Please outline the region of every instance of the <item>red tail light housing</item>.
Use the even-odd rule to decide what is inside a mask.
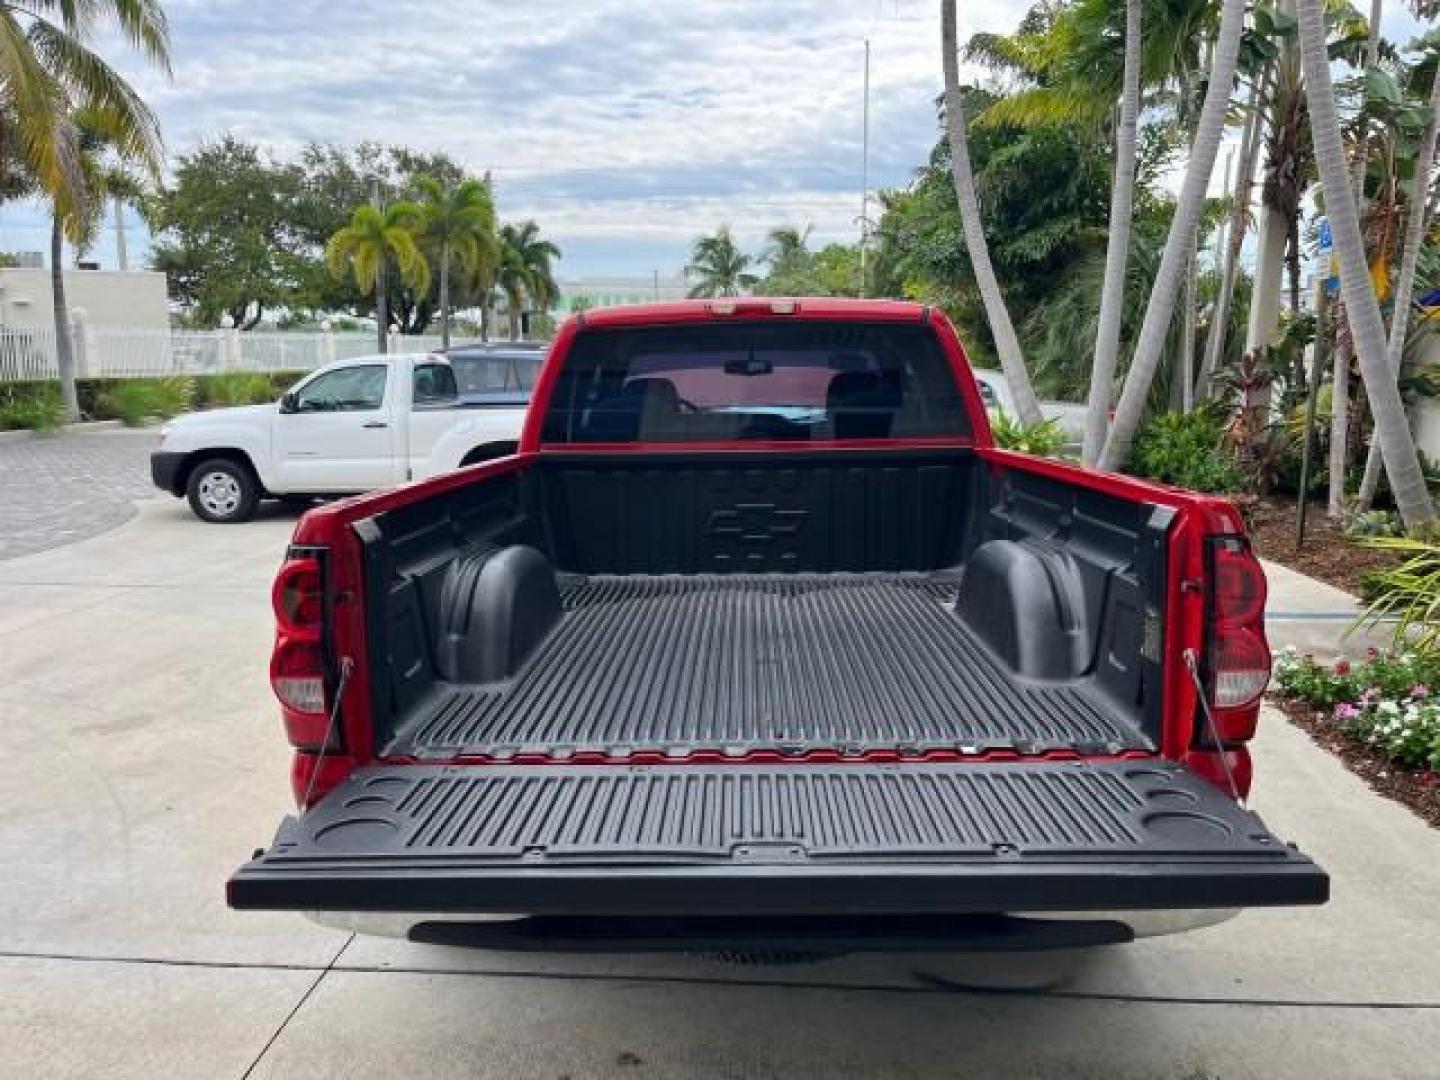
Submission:
[[[327,743],[329,717],[326,705],[326,683],[323,656],[318,642],[292,639],[281,633],[277,637],[270,667],[270,677],[272,688],[282,707],[282,716],[288,740],[297,749],[313,751],[332,747],[336,740],[331,732]]]
[[[1214,747],[1216,733],[1222,745],[1247,741],[1255,735],[1262,696],[1271,676],[1271,656],[1265,636],[1264,616],[1267,588],[1263,569],[1244,537],[1228,535],[1209,538],[1210,585],[1208,631],[1205,665],[1208,694],[1216,731],[1212,733],[1202,725],[1196,732],[1196,741]]]
[[[319,642],[324,624],[324,600],[323,571],[318,559],[311,557],[291,557],[282,565],[272,589],[272,605],[280,632],[291,638]]]

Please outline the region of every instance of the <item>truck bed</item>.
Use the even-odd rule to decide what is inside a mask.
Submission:
[[[838,752],[1013,749],[1027,754],[1060,748],[1090,755],[1156,748],[1085,680],[1047,682],[1022,678],[1003,666],[957,617],[955,576],[942,573],[892,572],[728,575],[566,575],[561,586],[565,614],[515,678],[502,683],[440,686],[418,704],[385,753],[438,761],[469,756],[503,759],[518,754],[564,757],[587,752],[617,756],[643,750],[664,753],[833,750]]]

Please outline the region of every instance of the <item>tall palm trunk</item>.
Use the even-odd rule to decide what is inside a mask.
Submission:
[[[442,242],[439,253],[440,264],[439,283],[439,300],[441,320],[441,348],[448,351],[450,344],[451,318],[449,294],[450,252],[448,243]]]
[[[1425,237],[1426,205],[1440,127],[1440,66],[1432,77],[1430,100],[1431,119],[1423,135],[1415,163],[1403,241],[1401,265],[1395,288],[1387,358],[1392,377],[1398,379],[1408,327],[1419,253]],[[1372,441],[1357,501],[1360,509],[1368,509],[1378,485],[1382,454],[1378,441]]]
[[[1276,63],[1277,92],[1272,97],[1270,154],[1267,154],[1267,176],[1258,229],[1252,292],[1245,344],[1246,355],[1252,355],[1272,344],[1277,334],[1285,269],[1285,256],[1291,229],[1290,215],[1282,205],[1285,185],[1281,180],[1291,158],[1289,134],[1298,122],[1298,110],[1285,107],[1296,99],[1284,91],[1303,77],[1296,62],[1294,42],[1287,40]],[[1268,382],[1250,403],[1267,412],[1270,395]],[[1294,15],[1294,0],[1279,0],[1278,7],[1284,13]]]
[[[1107,251],[1082,451],[1082,463],[1093,466],[1103,448],[1113,396],[1123,312],[1128,254],[1133,216],[1136,146],[1142,48],[1142,0],[1126,0],[1126,29],[1120,117],[1117,133]]]
[[[1332,319],[1337,339],[1333,348],[1334,353],[1332,379],[1327,516],[1334,521],[1340,521],[1344,515],[1345,499],[1345,480],[1349,457],[1350,366],[1353,359],[1353,351],[1349,333],[1339,334],[1343,317],[1343,306],[1335,305]]]
[[[389,320],[386,267],[383,254],[378,258],[375,276],[375,304],[377,328],[377,348],[382,355],[388,352],[389,332]]]
[[[1284,213],[1273,206],[1262,204],[1258,230],[1251,300],[1245,343],[1245,353],[1254,353],[1273,343],[1278,328],[1289,223]]]
[[[1348,334],[1343,343],[1337,343],[1333,374],[1330,446],[1330,461],[1327,514],[1332,520],[1339,521],[1344,515],[1346,482],[1349,463],[1349,372],[1353,354],[1353,342]],[[1368,123],[1361,115],[1357,151],[1352,168],[1352,185],[1357,208],[1363,208],[1369,147],[1367,135]],[[1380,23],[1383,10],[1383,0],[1372,0],[1368,25],[1365,70],[1369,71],[1377,66],[1380,41]],[[1370,499],[1365,499],[1363,508],[1368,509]],[[1367,475],[1370,468],[1367,458]]]
[[[1322,0],[1298,0],[1298,11],[1302,58],[1315,155],[1341,273],[1341,284],[1349,325],[1374,419],[1375,435],[1385,456],[1396,504],[1407,529],[1433,521],[1434,513],[1399,390],[1388,364],[1384,327],[1370,278],[1355,200],[1352,196],[1329,66]]]
[[[1180,410],[1187,413],[1193,409],[1193,377],[1195,345],[1197,337],[1198,276],[1197,258],[1198,230],[1191,233],[1191,242],[1185,272],[1185,282],[1182,344],[1177,358],[1176,371],[1177,392],[1171,396],[1178,398]]]
[[[1240,148],[1240,165],[1233,191],[1219,290],[1207,335],[1204,353],[1195,385],[1195,397],[1202,401],[1209,397],[1213,375],[1220,365],[1230,323],[1230,309],[1238,276],[1239,260],[1245,237],[1255,174],[1261,142],[1260,134],[1261,114],[1265,99],[1265,89],[1271,69],[1268,65],[1251,87],[1248,113]]]
[[[1190,159],[1130,367],[1099,465],[1102,469],[1115,470],[1124,465],[1145,410],[1146,401],[1168,333],[1183,272],[1193,246],[1192,241],[1224,129],[1245,19],[1245,0],[1224,0],[1207,88],[1196,127]]]
[[[1043,417],[1023,359],[1018,339],[992,265],[983,229],[968,148],[968,138],[959,87],[955,0],[942,0],[942,65],[944,74],[946,127],[951,157],[952,173],[967,251],[995,341],[1000,363],[1014,398],[1019,421],[1027,426],[1040,423]]]
[[[53,314],[58,375],[62,390],[66,418],[70,422],[79,421],[80,414],[76,384],[75,360],[69,308],[64,277],[63,252],[63,230],[60,214],[52,213],[52,223],[50,253],[50,269],[53,300]]]

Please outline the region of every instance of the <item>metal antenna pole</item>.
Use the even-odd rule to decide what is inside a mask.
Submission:
[[[123,205],[122,199],[118,195],[113,198],[113,207],[117,263],[118,269],[122,272],[128,271],[128,258]]]
[[[864,298],[868,293],[868,284],[866,267],[868,238],[868,185],[870,86],[870,41],[867,36],[864,43],[864,70],[862,128],[862,189],[860,215],[860,230],[859,263],[860,274],[859,295]]]

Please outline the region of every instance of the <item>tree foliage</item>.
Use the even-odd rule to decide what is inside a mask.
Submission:
[[[236,327],[251,328],[268,315],[294,321],[324,313],[371,314],[377,305],[369,284],[362,286],[353,272],[338,277],[328,269],[324,253],[331,238],[352,224],[356,208],[378,196],[381,207],[416,206],[411,229],[430,267],[428,276],[387,274],[385,296],[388,315],[402,333],[422,333],[440,310],[442,246],[448,249],[450,308],[457,311],[483,304],[495,289],[502,252],[489,177],[473,176],[447,155],[365,143],[350,148],[311,144],[293,161],[277,159],[253,143],[226,135],[178,158],[172,180],[150,204],[148,215],[155,236],[151,263],[167,275],[171,296],[183,306],[188,322],[213,327],[228,317]],[[557,292],[550,265],[560,254],[534,223],[520,223],[512,235],[523,240],[524,285],[518,296],[534,296],[547,306]]]

